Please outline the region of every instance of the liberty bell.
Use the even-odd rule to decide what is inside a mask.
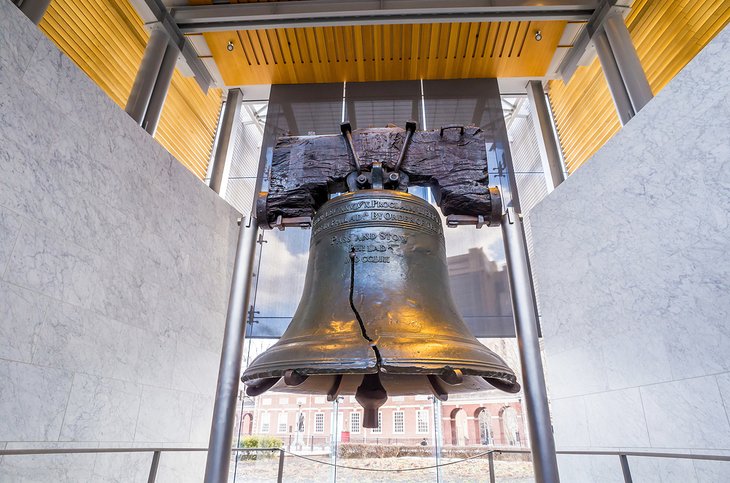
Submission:
[[[474,392],[494,387],[512,393],[520,390],[514,373],[499,356],[484,346],[471,334],[457,311],[450,292],[443,230],[440,215],[428,202],[408,192],[384,189],[380,183],[373,183],[373,188],[352,191],[327,201],[313,217],[308,265],[302,298],[289,326],[277,343],[256,358],[241,376],[249,396],[256,396],[268,390],[308,394],[325,394],[331,402],[340,395],[353,395],[364,409],[363,428],[378,428],[378,410],[390,396],[430,394],[445,401],[450,393]],[[379,169],[373,164],[373,178]]]

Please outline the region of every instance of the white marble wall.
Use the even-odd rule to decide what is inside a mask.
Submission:
[[[206,446],[236,237],[238,214],[149,137],[7,0],[0,0],[0,283],[0,448],[55,447]],[[152,455],[91,455],[73,456],[3,457],[0,461],[0,482],[145,481]],[[200,481],[205,457],[180,454],[161,458],[160,481]]]
[[[730,137],[730,29],[725,29],[599,152],[529,214],[535,249],[533,265],[541,295],[546,366],[557,444],[562,449],[622,449],[730,454]],[[730,481],[730,463],[630,458],[635,482],[695,482]],[[617,458],[560,457],[563,482],[621,481]]]

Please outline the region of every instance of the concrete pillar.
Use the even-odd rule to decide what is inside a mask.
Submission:
[[[180,53],[178,47],[171,42],[169,42],[161,63],[161,64],[154,87],[142,124],[142,126],[149,134],[154,136],[158,125],[161,114],[178,58]]]
[[[40,21],[44,15],[49,5],[51,0],[24,0],[19,4],[19,8],[34,24],[38,25]]]
[[[125,111],[141,126],[144,120],[146,114],[169,41],[169,37],[161,26],[154,26],[149,39],[140,67],[138,71],[129,97],[125,109]]]
[[[551,114],[541,81],[529,81],[526,87],[529,104],[540,152],[541,159],[546,181],[548,192],[550,192],[561,183],[565,180],[564,172],[560,155],[560,148],[552,127]]]
[[[225,170],[230,161],[234,148],[235,135],[240,124],[240,112],[243,99],[243,92],[239,89],[230,89],[227,95],[226,104],[222,116],[211,175],[210,186],[215,192],[220,194]]]

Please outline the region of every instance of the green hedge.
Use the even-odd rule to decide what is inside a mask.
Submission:
[[[279,448],[283,446],[283,441],[278,438],[266,436],[246,436],[240,440],[239,445],[244,448]],[[275,451],[241,451],[239,454],[239,459],[252,460],[266,458],[270,458],[279,454]]]

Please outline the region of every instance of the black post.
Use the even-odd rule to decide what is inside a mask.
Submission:
[[[148,478],[148,483],[153,483],[155,482],[158,469],[159,465],[161,451],[154,451],[152,461]]]
[[[633,483],[633,482],[628,462],[627,456],[624,454],[620,454],[619,456],[623,475],[625,483]]]
[[[283,449],[280,449],[279,460],[278,472],[277,483],[282,483],[283,481],[283,470],[285,454]]]

